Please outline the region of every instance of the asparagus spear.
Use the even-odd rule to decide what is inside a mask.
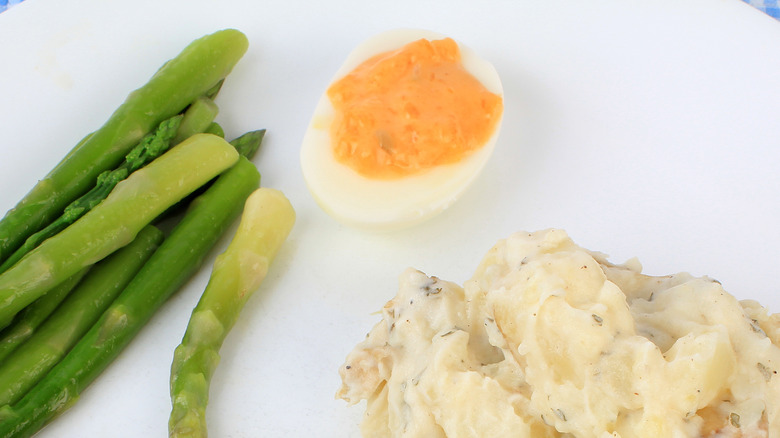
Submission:
[[[0,407],[0,438],[29,437],[75,402],[79,395],[109,364],[131,340],[159,307],[199,268],[207,254],[220,236],[240,214],[242,204],[259,183],[259,175],[254,165],[242,156],[233,167],[218,178],[208,191],[194,201],[183,218],[140,271],[98,321],[57,365],[17,403]]]
[[[204,97],[214,100],[220,91],[224,83],[224,79],[223,79],[218,82],[214,86],[204,93]]]
[[[251,160],[261,145],[266,129],[260,129],[262,130],[250,131],[230,141],[230,143],[240,155]],[[164,219],[177,216],[187,207],[194,198],[200,195],[208,189],[209,183],[198,189],[182,200],[160,216],[160,219]],[[219,136],[224,137],[224,132]],[[214,122],[210,125],[216,125]]]
[[[11,210],[5,216],[0,222],[0,261],[4,260],[28,237],[54,219],[69,203],[88,190],[100,173],[117,166],[127,152],[147,133],[163,120],[179,113],[196,98],[213,89],[232,69],[245,52],[248,45],[245,35],[235,29],[225,29],[195,40],[177,56],[166,63],[154,74],[146,84],[129,94],[125,101],[110,117],[105,124],[74,149]]]
[[[243,306],[265,277],[270,263],[289,233],[295,221],[295,212],[286,197],[278,190],[262,188],[255,191],[246,202],[239,227],[227,250],[216,259],[208,285],[192,314],[181,344],[175,350],[171,373],[171,394],[173,406],[169,423],[169,436],[177,438],[207,436],[205,416],[210,380],[219,361],[218,352],[224,340],[236,321]]]
[[[161,122],[155,131],[145,136],[130,152],[120,166],[110,171],[105,171],[98,176],[95,186],[88,192],[67,206],[64,210],[63,214],[41,230],[32,235],[10,256],[0,265],[0,273],[5,271],[16,263],[27,253],[36,247],[42,242],[63,230],[104,200],[118,183],[136,170],[144,166],[168,150],[174,137],[177,133],[182,122],[183,115],[178,115]]]
[[[76,288],[30,339],[19,347],[16,352],[0,365],[0,405],[10,404],[17,401],[58,362],[94,323],[103,312],[130,281],[163,240],[163,232],[150,225],[140,231],[132,242],[96,264]]]
[[[239,153],[241,155],[249,158],[253,157],[259,148],[266,132],[265,128],[260,130],[250,131],[230,141],[231,145],[233,145]]]
[[[28,252],[50,237],[58,233],[83,215],[104,199],[116,185],[134,171],[146,165],[168,150],[171,145],[177,144],[193,135],[206,131],[218,113],[218,107],[209,97],[201,96],[192,103],[182,115],[177,115],[163,121],[153,133],[148,134],[126,156],[122,164],[112,171],[105,171],[98,176],[95,187],[67,206],[62,215],[41,230],[31,236],[12,254],[0,266],[0,274],[12,266]],[[218,91],[213,89],[211,93]]]
[[[76,274],[70,277],[58,285],[21,311],[13,321],[13,323],[3,331],[0,337],[0,363],[20,345],[32,336],[38,328],[47,318],[71,292],[90,268],[83,269]]]
[[[81,269],[102,259],[112,252],[130,242],[141,229],[166,209],[235,163],[238,158],[236,150],[222,138],[208,134],[198,134],[173,148],[145,167],[118,184],[107,198],[83,217],[61,232],[44,242],[7,271],[0,275],[0,326],[5,327],[15,314],[54,286]]]
[[[219,111],[218,107],[212,99],[205,96],[201,96],[192,102],[185,112],[179,129],[176,136],[172,142],[175,145],[195,134],[205,132],[216,117]]]
[[[225,137],[225,133],[223,128],[218,123],[214,122],[209,125],[205,132],[220,136],[224,138]]]

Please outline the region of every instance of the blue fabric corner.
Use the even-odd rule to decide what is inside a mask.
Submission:
[[[746,3],[762,11],[773,18],[780,19],[780,3],[776,0],[742,0]]]
[[[21,3],[24,0],[0,0],[0,13],[17,4]]]

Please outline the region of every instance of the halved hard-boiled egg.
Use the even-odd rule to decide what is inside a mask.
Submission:
[[[346,224],[379,230],[406,227],[428,219],[451,205],[477,176],[492,154],[500,128],[503,112],[503,88],[495,68],[468,48],[443,35],[425,30],[402,29],[382,33],[367,40],[351,52],[317,105],[302,142],[301,161],[303,175],[314,198],[327,213]]]

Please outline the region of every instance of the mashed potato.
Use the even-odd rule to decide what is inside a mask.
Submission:
[[[361,427],[364,437],[599,437],[757,437],[780,436],[780,353],[780,319],[753,301],[738,301],[713,280],[684,274],[654,277],[641,274],[639,264],[611,265],[603,255],[580,248],[561,230],[547,230],[534,233],[518,233],[497,243],[484,258],[472,279],[462,286],[409,269],[401,275],[399,293],[382,309],[382,319],[348,357],[340,372],[344,384],[337,395],[352,404],[367,399],[366,413]]]

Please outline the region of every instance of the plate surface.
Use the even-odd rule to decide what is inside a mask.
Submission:
[[[451,281],[464,282],[493,243],[515,231],[562,227],[582,246],[607,253],[615,263],[637,256],[650,275],[685,271],[716,278],[737,297],[757,299],[775,311],[780,310],[780,287],[775,277],[780,261],[780,90],[779,23],[738,0],[640,1],[603,0],[550,2],[524,1],[471,2],[466,0],[367,2],[336,0],[330,2],[226,0],[143,0],[131,2],[29,0],[0,15],[0,211],[8,210],[84,135],[99,126],[128,94],[193,39],[222,28],[237,27],[249,36],[250,50],[231,75],[218,99],[219,119],[229,136],[265,126],[269,135],[255,161],[263,175],[263,184],[283,190],[297,208],[298,222],[260,291],[249,303],[222,350],[222,361],[213,382],[208,420],[213,437],[356,437],[363,406],[351,407],[333,397],[340,384],[337,370],[346,355],[378,319],[374,312],[396,293],[397,277],[408,265]],[[494,63],[502,77],[506,94],[505,121],[496,151],[484,172],[458,203],[428,223],[402,232],[371,234],[346,228],[325,215],[309,196],[300,173],[298,148],[315,103],[348,52],[367,36],[401,26],[434,30],[463,42]],[[172,353],[209,275],[206,267],[168,303],[73,408],[39,434],[40,438],[98,436],[164,436],[170,407],[167,382]]]

